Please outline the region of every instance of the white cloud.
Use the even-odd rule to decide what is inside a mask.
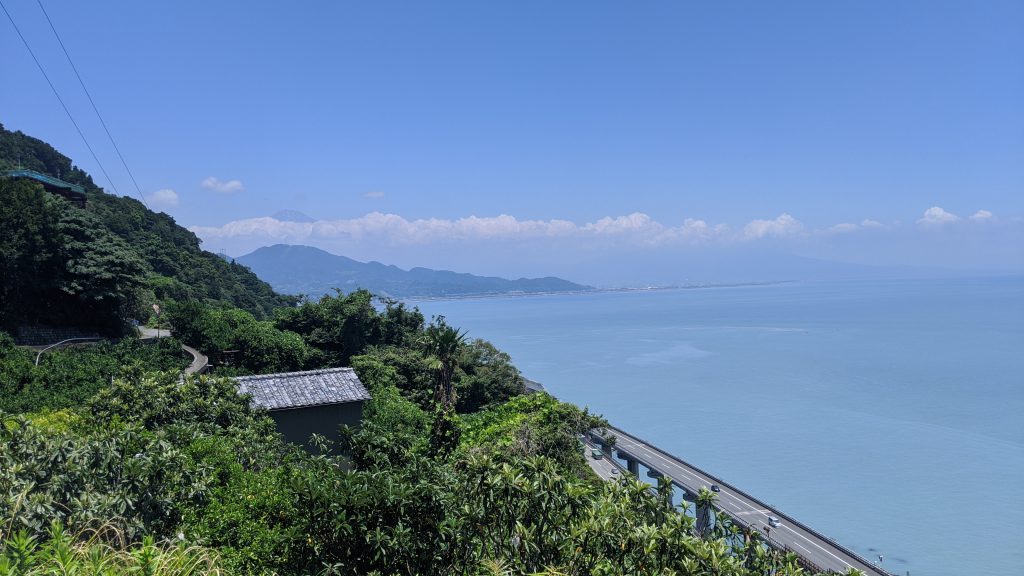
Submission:
[[[205,240],[240,238],[262,239],[268,241],[298,243],[344,239],[356,241],[367,239],[393,245],[423,244],[448,241],[501,240],[520,240],[562,238],[590,240],[605,239],[618,245],[633,245],[646,246],[676,244],[702,244],[711,241],[729,241],[741,238],[790,235],[803,229],[803,225],[787,214],[770,221],[755,221],[745,228],[742,235],[737,235],[725,224],[710,225],[703,220],[687,218],[678,226],[667,226],[642,213],[602,218],[592,222],[580,224],[565,220],[521,220],[509,215],[486,217],[471,216],[452,220],[435,218],[410,220],[395,214],[372,212],[358,218],[304,222],[283,221],[268,217],[234,221],[218,227],[195,226],[190,229]]]
[[[993,213],[987,210],[981,209],[971,216],[970,215],[970,219],[977,222],[982,222],[990,219],[993,217]]]
[[[147,203],[156,208],[169,208],[179,206],[180,200],[178,195],[173,189],[160,189],[146,196]]]
[[[708,224],[703,220],[688,218],[683,222],[682,230],[686,233],[701,235],[707,234],[710,230]]]
[[[922,218],[917,220],[917,224],[928,225],[939,225],[954,222],[959,220],[959,217],[937,206],[933,206],[925,211]]]
[[[642,213],[634,213],[613,218],[609,217],[604,217],[593,223],[589,223],[583,226],[583,230],[599,235],[607,234],[612,235],[640,232],[645,232],[652,235],[657,235],[664,231],[664,226]]]
[[[666,237],[701,242],[706,241],[716,238],[723,238],[727,236],[730,230],[728,225],[722,223],[711,227],[705,220],[686,218],[681,227],[668,229],[666,232]]]
[[[756,239],[763,238],[767,236],[778,237],[782,237],[794,235],[800,233],[803,229],[802,223],[787,213],[783,213],[774,220],[753,220],[745,226],[743,232],[745,237]]]
[[[861,227],[856,224],[850,223],[841,223],[832,226],[824,231],[827,233],[847,233],[856,231],[861,228]]]
[[[375,199],[385,198],[385,193],[382,191],[371,191],[364,194],[364,198]]]
[[[232,194],[244,191],[244,184],[239,180],[222,181],[215,177],[211,176],[201,181],[201,186],[206,189],[214,191],[223,194]]]
[[[814,230],[809,233],[828,236],[853,233],[868,230],[874,230],[889,229],[893,228],[896,224],[889,226],[872,219],[865,219],[858,223],[841,223],[833,225],[827,228]]]

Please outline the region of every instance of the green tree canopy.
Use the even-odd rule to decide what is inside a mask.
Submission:
[[[52,305],[49,300],[60,281],[63,271],[60,259],[61,233],[58,227],[62,211],[59,200],[44,192],[40,186],[23,181],[0,179],[0,276],[3,280],[0,284],[0,326],[11,326],[22,320],[30,321],[44,316]]]
[[[0,322],[9,328],[20,323],[53,323],[89,327],[112,333],[120,332],[126,318],[134,314],[146,271],[145,264],[123,240],[110,232],[97,218],[44,191],[39,184],[0,178],[0,270],[4,278],[0,292]]]

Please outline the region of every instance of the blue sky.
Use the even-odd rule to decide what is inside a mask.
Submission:
[[[204,237],[206,248],[237,254],[274,242],[307,243],[361,259],[507,275],[576,274],[586,281],[616,283],[673,281],[669,270],[712,255],[790,254],[859,263],[1024,272],[1024,5],[1020,2],[515,2],[325,2],[288,5],[253,2],[43,2],[149,201]],[[9,23],[0,18],[0,123],[51,142],[110,189]],[[3,0],[90,140],[120,193],[135,192],[93,115],[35,0]],[[268,217],[283,209],[302,211],[319,223],[280,222]]]

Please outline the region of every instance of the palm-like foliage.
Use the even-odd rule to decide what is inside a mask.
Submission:
[[[699,535],[707,537],[713,529],[713,508],[717,501],[716,494],[705,487],[702,487],[696,496],[697,514],[697,519],[696,528]]]
[[[433,323],[425,329],[422,341],[429,355],[428,362],[435,375],[435,396],[436,410],[431,432],[431,448],[434,453],[440,455],[450,454],[458,445],[460,433],[455,412],[456,396],[452,382],[456,366],[457,354],[465,342],[466,333],[448,325],[443,316],[438,316]]]
[[[665,475],[662,475],[657,478],[657,491],[658,497],[664,504],[665,513],[675,513],[675,509],[673,504],[674,486],[671,478]]]
[[[446,408],[454,407],[456,399],[452,383],[455,370],[457,354],[466,340],[466,332],[457,329],[447,324],[443,316],[438,316],[433,323],[425,329],[422,341],[429,356],[429,362],[436,375],[436,398],[439,403]]]

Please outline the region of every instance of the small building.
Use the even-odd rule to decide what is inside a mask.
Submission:
[[[278,431],[290,442],[308,446],[311,435],[320,434],[333,441],[339,440],[339,428],[343,425],[356,426],[361,422],[363,403],[372,397],[360,381],[352,368],[333,368],[308,371],[235,377],[239,387],[239,393],[251,394],[253,406],[268,410],[271,417],[276,423]]]

